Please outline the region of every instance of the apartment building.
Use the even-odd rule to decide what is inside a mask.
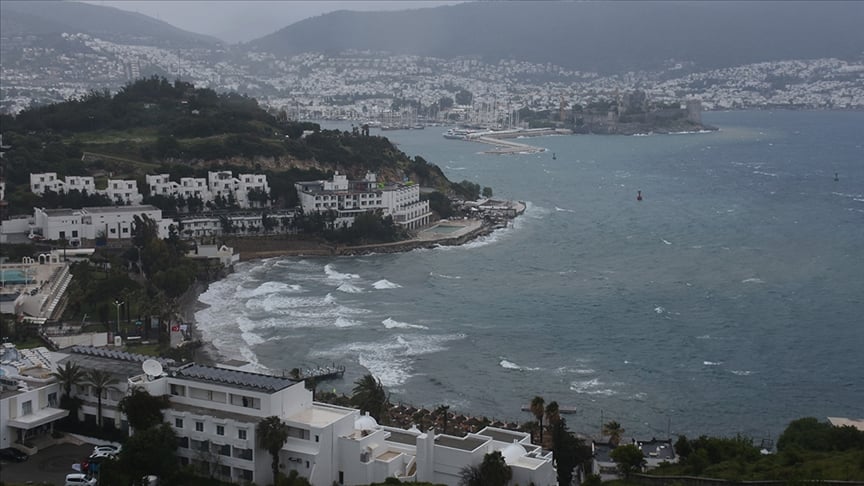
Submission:
[[[356,215],[369,211],[381,210],[385,216],[392,216],[396,223],[408,229],[420,228],[429,224],[431,216],[428,201],[420,201],[419,186],[412,184],[378,183],[376,175],[370,172],[361,180],[348,180],[347,175],[336,173],[331,180],[297,182],[295,186],[304,213],[331,211],[337,212],[336,226],[351,226]]]
[[[128,180],[118,179],[109,179],[107,188],[104,192],[111,200],[123,204],[131,205],[133,204],[137,205],[143,203],[143,195],[139,193],[136,181],[132,179]]]
[[[171,405],[165,412],[165,421],[171,425],[179,438],[178,456],[181,463],[194,465],[216,477],[237,482],[248,481],[264,484],[272,482],[271,455],[259,445],[256,428],[263,418],[277,416],[288,428],[288,437],[279,454],[279,469],[287,475],[294,470],[317,486],[370,484],[393,476],[404,482],[425,481],[456,486],[459,482],[459,473],[466,466],[479,466],[485,454],[499,450],[514,473],[511,484],[557,485],[551,452],[530,444],[530,434],[489,427],[464,437],[379,426],[373,419],[358,410],[315,402],[303,382],[286,377],[251,372],[241,368],[224,365],[209,366],[193,363],[178,366],[170,360],[161,360],[159,366],[145,365],[146,356],[88,347],[77,346],[67,349],[68,358],[85,369],[104,369],[123,379],[115,397],[108,391],[103,397],[103,415],[120,427],[128,427],[117,409],[118,400],[133,387],[143,388],[153,395],[169,395]],[[87,387],[81,387],[85,418],[93,421],[95,398]]]

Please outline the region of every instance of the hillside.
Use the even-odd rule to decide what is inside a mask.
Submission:
[[[144,175],[167,172],[175,176],[204,176],[208,170],[217,167],[243,171],[259,171],[268,174],[277,197],[290,206],[294,198],[293,181],[323,178],[336,171],[360,178],[368,171],[377,172],[381,180],[401,181],[406,177],[422,185],[447,190],[451,185],[439,168],[418,157],[412,160],[384,137],[320,129],[319,124],[291,122],[260,109],[256,100],[235,93],[221,94],[183,82],[170,83],[163,78],[153,77],[128,84],[116,94],[93,92],[84,98],[28,109],[15,116],[1,115],[0,122],[4,128],[4,143],[12,147],[4,156],[11,209],[29,210],[33,201],[29,189],[29,173],[34,172],[57,172],[61,175],[95,175],[112,173],[117,177],[144,179]]]
[[[0,5],[0,30],[4,39],[19,36],[37,36],[51,38],[63,33],[84,33],[122,44],[139,44],[166,47],[213,47],[220,43],[217,39],[185,31],[169,24],[138,13],[130,12],[114,8],[67,1],[2,1]]]
[[[692,62],[700,68],[724,67],[763,61],[828,57],[853,58],[861,56],[864,43],[864,31],[859,24],[864,15],[864,2],[520,2],[471,2],[450,6],[392,12],[358,12],[340,11],[301,21],[245,45],[247,49],[266,51],[285,56],[306,52],[338,52],[348,49],[381,51],[446,58],[479,57],[487,61],[512,58],[540,63],[549,62],[574,69],[613,72],[655,68],[670,62]]]

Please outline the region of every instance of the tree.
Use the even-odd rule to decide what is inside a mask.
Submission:
[[[140,484],[141,478],[147,475],[157,475],[164,484],[176,484],[172,479],[178,474],[178,466],[176,452],[178,445],[178,439],[172,427],[167,422],[158,426],[136,431],[125,443],[116,461],[104,461],[100,473],[100,484]]]
[[[547,422],[547,426],[551,429],[560,418],[560,410],[557,401],[553,401],[546,405],[545,412],[545,417]]]
[[[540,435],[539,439],[539,443],[542,448],[543,442],[543,420],[545,409],[545,400],[539,396],[535,396],[532,400],[530,406],[531,413],[534,415],[538,422],[539,426]]]
[[[507,465],[503,456],[499,450],[485,455],[481,464],[480,470],[484,486],[505,486],[512,478],[512,469]]]
[[[127,419],[130,426],[137,431],[147,429],[163,422],[164,418],[162,410],[169,408],[170,404],[169,400],[167,396],[154,396],[145,390],[137,387],[132,389],[132,393],[119,400],[118,409],[127,416]]]
[[[488,198],[494,197],[493,196],[493,191],[491,187],[485,186],[487,187],[483,187],[482,192],[483,197]]]
[[[376,421],[380,420],[386,407],[387,399],[386,393],[380,381],[371,374],[367,374],[353,382],[355,385],[352,391],[351,403],[363,411],[367,411]]]
[[[278,416],[269,416],[261,421],[256,428],[256,432],[260,446],[269,452],[272,458],[271,466],[275,485],[279,474],[279,452],[287,440],[288,436],[288,427]]]
[[[629,478],[631,473],[641,470],[645,462],[642,452],[636,445],[628,444],[629,445],[619,446],[611,451],[610,456],[617,464],[619,469],[625,478]]]
[[[609,441],[612,446],[617,446],[620,442],[621,437],[625,431],[617,421],[609,421],[602,427],[603,434],[609,437]]]
[[[114,385],[118,384],[119,382],[114,376],[107,372],[98,369],[88,371],[86,375],[86,382],[93,388],[97,398],[97,424],[102,428],[102,393],[108,390],[114,389]]]
[[[73,386],[80,384],[84,381],[86,374],[77,364],[71,361],[67,361],[63,367],[58,367],[58,369],[52,373],[52,375],[62,387],[64,391],[64,396],[71,398],[71,394]]]
[[[568,486],[572,483],[573,472],[576,468],[590,460],[592,456],[591,448],[585,444],[583,440],[578,438],[571,432],[567,428],[566,422],[562,417],[550,422],[553,457],[556,467],[558,482],[559,486]]]

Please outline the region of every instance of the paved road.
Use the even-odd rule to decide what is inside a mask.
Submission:
[[[75,472],[71,467],[73,463],[78,463],[89,456],[93,450],[93,445],[89,444],[80,445],[60,444],[45,449],[30,457],[27,461],[20,463],[2,462],[0,475],[5,484],[41,484],[46,483],[60,486],[64,484],[66,474]]]

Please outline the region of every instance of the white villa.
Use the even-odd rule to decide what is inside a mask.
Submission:
[[[179,182],[171,181],[168,174],[145,175],[145,182],[151,195],[158,195],[200,199],[205,203],[212,202],[218,197],[233,198],[241,208],[256,208],[269,206],[269,198],[270,188],[266,176],[261,174],[240,174],[235,178],[231,171],[210,171],[207,178],[182,177]],[[30,191],[41,196],[48,190],[62,194],[75,189],[92,194],[104,194],[112,200],[124,204],[138,205],[144,201],[136,180],[109,179],[105,190],[96,190],[94,178],[89,176],[67,176],[62,181],[54,172],[30,174]],[[250,200],[250,196],[256,189],[269,197],[266,201]]]
[[[332,210],[337,212],[337,218],[335,222],[337,226],[351,226],[356,215],[372,210],[381,210],[385,216],[392,216],[395,223],[407,229],[421,228],[429,224],[431,216],[428,201],[420,201],[420,189],[418,185],[377,182],[377,176],[370,172],[361,180],[348,180],[346,175],[337,172],[331,181],[319,181],[297,182],[295,186],[304,213],[321,212]]]
[[[146,175],[146,182],[149,188],[150,194],[189,198],[195,197],[200,199],[205,203],[212,202],[218,197],[233,198],[241,208],[253,208],[269,206],[269,201],[250,201],[249,196],[252,191],[257,189],[269,197],[270,189],[266,176],[261,174],[240,174],[236,179],[230,171],[210,171],[207,178],[197,178],[187,177],[181,178],[179,183],[171,181],[168,174]]]
[[[288,426],[289,436],[279,455],[279,469],[287,475],[293,469],[316,486],[370,484],[393,476],[404,482],[426,481],[454,486],[458,484],[460,471],[466,466],[479,466],[485,454],[500,451],[513,472],[512,484],[556,485],[557,481],[551,453],[531,444],[530,434],[489,427],[464,437],[380,426],[373,419],[358,410],[316,402],[304,383],[290,378],[257,373],[226,365],[206,366],[195,363],[176,366],[173,361],[160,359],[158,367],[142,365],[148,356],[85,346],[74,346],[57,352],[59,366],[70,360],[85,370],[98,369],[112,373],[122,384],[103,395],[103,419],[122,429],[128,428],[125,418],[117,409],[118,401],[136,386],[154,395],[169,395],[171,405],[165,412],[165,421],[173,427],[180,440],[177,454],[181,464],[193,464],[219,478],[238,482],[247,481],[265,484],[272,482],[271,455],[257,443],[256,426],[264,417],[277,416]],[[96,398],[89,386],[78,386],[74,393],[83,400],[80,418],[92,421],[96,418]],[[20,418],[30,415],[19,411],[15,424],[34,424],[41,421]],[[59,418],[63,413],[52,408],[45,413],[44,421]]]
[[[91,207],[79,209],[47,209],[35,208],[34,217],[30,227],[31,234],[38,234],[47,239],[76,241],[82,239],[94,239],[102,234],[109,240],[131,238],[134,225],[134,219],[136,215],[140,217],[146,216],[156,222],[159,238],[167,238],[173,220],[163,220],[161,210],[149,205],[123,206]]]

